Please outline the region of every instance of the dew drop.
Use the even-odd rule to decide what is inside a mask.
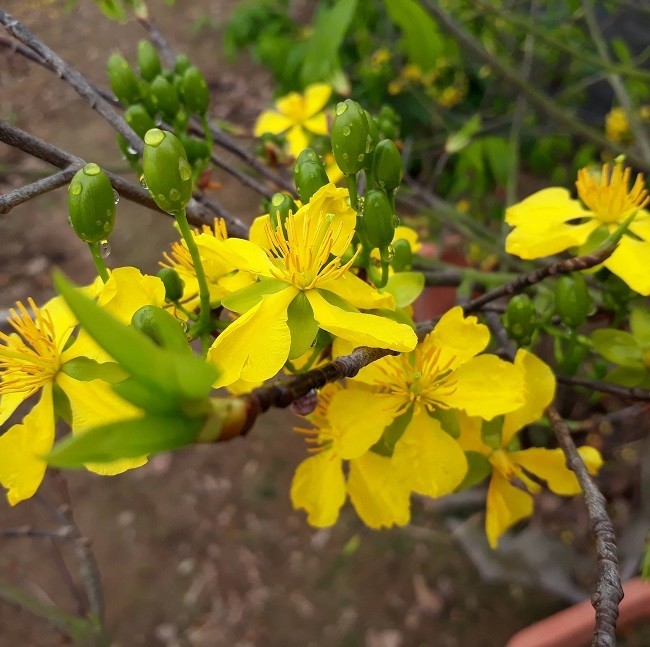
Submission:
[[[348,106],[345,102],[341,102],[337,104],[336,109],[336,113],[337,115],[341,115],[345,113],[348,108]]]
[[[132,147],[131,146],[127,146],[127,153],[130,155],[138,155],[138,151]]]
[[[392,221],[393,227],[397,228],[400,224],[401,222],[399,218],[400,217],[394,216],[393,217]]]
[[[167,198],[164,194],[160,193],[155,198],[155,199],[159,206],[168,204]]]
[[[273,196],[271,201],[273,205],[274,206],[278,207],[282,205],[284,201],[284,194],[280,193],[278,193]]]
[[[82,190],[82,187],[81,183],[77,182],[70,185],[69,190],[73,195],[77,195],[81,194]]]
[[[180,177],[182,181],[187,181],[191,178],[192,174],[192,169],[187,160],[181,157],[179,160],[178,168]]]
[[[144,138],[145,143],[150,146],[157,147],[164,141],[165,137],[165,132],[157,128],[155,128],[147,131]],[[154,102],[156,100],[154,96]]]
[[[385,188],[385,181],[381,180],[378,180],[378,183],[381,189]]]
[[[348,126],[347,126],[342,130],[342,134],[345,136],[349,136],[351,133],[351,128]]]
[[[349,156],[348,153],[343,153],[343,159],[346,160],[350,157]]]
[[[105,232],[109,233],[111,230],[112,229],[111,224],[110,222],[106,222],[103,228]]]
[[[91,163],[86,164],[83,169],[85,175],[90,176],[94,176],[98,175],[101,171],[101,168],[96,164],[91,162]]]
[[[359,162],[362,162],[364,160],[365,156],[366,155],[362,153],[360,154],[359,154],[358,158],[357,158]]]
[[[386,258],[389,262],[393,260],[395,256],[395,251],[393,246],[389,245],[386,250]]]
[[[183,332],[187,332],[189,327],[187,322],[183,321],[180,321]]]
[[[180,197],[180,193],[177,189],[173,188],[169,190],[169,199],[174,202],[178,201]]]
[[[304,396],[291,403],[290,407],[293,412],[299,415],[305,416],[308,415],[314,411],[318,402],[318,389],[313,389]]]
[[[111,251],[111,247],[109,242],[105,240],[100,243],[100,247],[99,251],[101,258],[106,258],[110,255]]]
[[[116,205],[119,203],[120,199],[120,197],[118,193],[115,189],[113,189],[114,203]]]
[[[139,179],[142,186],[145,190],[148,190],[148,186],[146,182],[144,174],[142,174]]]
[[[102,221],[98,220],[97,219],[96,224],[99,227],[103,226],[102,225]]]

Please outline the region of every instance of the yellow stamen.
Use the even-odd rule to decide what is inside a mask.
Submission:
[[[42,386],[53,380],[60,368],[60,354],[56,344],[54,327],[50,314],[39,309],[30,297],[27,302],[33,314],[33,318],[21,302],[16,303],[17,309],[11,309],[8,322],[16,333],[8,335],[0,331],[0,395],[10,393],[24,393],[26,398],[37,392]]]
[[[578,178],[576,184],[578,194],[583,203],[590,209],[596,218],[605,224],[623,222],[633,211],[644,208],[650,201],[650,197],[646,188],[643,176],[640,172],[630,190],[631,170],[628,166],[625,170],[621,164],[617,162],[610,171],[610,165],[605,163],[599,176],[592,175],[586,167],[578,171]]]

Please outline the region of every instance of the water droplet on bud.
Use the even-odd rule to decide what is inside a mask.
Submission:
[[[180,198],[180,193],[177,189],[173,188],[169,190],[169,198],[170,200],[175,202],[176,201]]]
[[[386,249],[386,260],[390,262],[394,259],[395,255],[395,251],[393,246],[389,245]]]
[[[351,132],[351,128],[348,126],[347,126],[343,128],[342,132],[344,136],[349,136]]]
[[[336,113],[337,115],[341,115],[345,113],[348,108],[347,104],[343,102],[341,102],[337,104],[336,109]]]
[[[400,217],[394,216],[393,217],[392,221],[393,227],[397,228],[400,224],[401,222],[399,218]]]
[[[70,185],[69,190],[73,195],[79,195],[82,191],[82,184],[77,182]]]
[[[101,242],[100,243],[100,247],[99,251],[101,258],[106,258],[110,255],[111,251],[111,247],[109,242],[105,240]]]
[[[179,173],[181,180],[186,181],[190,179],[192,175],[192,169],[188,162],[184,158],[180,157],[179,160]]]
[[[146,182],[144,174],[143,173],[140,177],[140,182],[142,186],[145,190],[148,190],[148,186]]]
[[[116,205],[119,203],[120,199],[120,197],[118,193],[115,189],[113,189],[114,203]]]

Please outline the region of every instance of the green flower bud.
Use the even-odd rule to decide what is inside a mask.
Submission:
[[[185,284],[176,271],[171,268],[163,268],[158,272],[158,276],[164,284],[165,290],[165,299],[169,302],[174,302],[179,300],[182,298]]]
[[[325,168],[318,154],[312,148],[306,148],[299,154],[294,167],[294,182],[300,199],[304,204],[308,203],[310,199],[316,191],[329,182]]]
[[[349,98],[337,105],[331,133],[332,150],[337,164],[345,175],[354,175],[364,167],[369,149],[370,136],[368,120],[364,111],[357,103]]]
[[[363,213],[363,217],[358,219],[357,232],[361,241],[367,249],[379,248],[381,250],[387,249],[394,237],[395,223],[392,205],[384,191],[373,189],[366,192]]]
[[[392,245],[394,254],[391,265],[396,272],[401,272],[410,270],[412,266],[413,254],[410,244],[406,239],[397,239]]]
[[[174,66],[174,70],[176,74],[181,75],[191,66],[190,58],[185,54],[181,54],[176,57]]]
[[[138,101],[140,97],[138,83],[138,79],[126,59],[122,56],[118,54],[113,54],[109,59],[107,65],[107,71],[111,88],[118,100],[125,105],[129,105]]]
[[[145,107],[152,119],[156,117],[159,113],[158,106],[154,103],[150,84],[142,79],[138,79],[138,86],[140,102]]]
[[[504,324],[511,338],[520,344],[527,345],[532,341],[532,337],[536,329],[538,316],[534,304],[528,295],[524,294],[517,294],[508,303],[504,317]]]
[[[208,110],[210,99],[209,91],[206,80],[200,70],[195,66],[191,66],[184,71],[181,84],[183,101],[189,112],[200,115],[204,115]]]
[[[166,349],[189,353],[191,349],[188,343],[182,323],[164,309],[156,306],[146,305],[137,310],[132,316],[131,325],[154,341],[158,345]]]
[[[555,310],[564,324],[574,328],[584,323],[592,307],[592,301],[588,291],[584,277],[578,273],[571,275],[564,275],[558,278],[556,283],[554,292],[555,300]]]
[[[68,201],[70,222],[75,232],[80,239],[88,243],[96,243],[107,239],[113,231],[116,209],[116,196],[108,177],[96,163],[88,163],[74,175],[68,189]]]
[[[393,192],[398,188],[401,183],[403,175],[403,166],[401,156],[394,142],[388,139],[384,139],[376,145],[373,155],[373,174],[376,181],[380,188],[388,192]]]
[[[158,110],[168,122],[173,122],[180,108],[180,101],[177,93],[173,85],[164,76],[158,75],[150,85],[153,104],[157,107]]]
[[[126,121],[142,140],[147,131],[155,127],[155,122],[145,107],[141,104],[133,104],[125,111],[124,116]]]
[[[181,107],[178,112],[175,119],[173,121],[174,130],[178,133],[182,133],[187,131],[189,123],[189,116],[187,112],[184,107]]]
[[[137,164],[139,157],[138,153],[130,146],[126,139],[122,135],[118,133],[117,137],[118,145],[125,159],[126,159],[133,165]]]
[[[143,161],[144,178],[148,190],[157,204],[162,210],[172,214],[177,213],[184,209],[191,197],[193,185],[192,180],[192,168],[188,161],[184,148],[176,136],[169,132],[154,128],[146,133]]]
[[[269,216],[271,224],[274,230],[280,225],[284,226],[287,217],[291,214],[295,214],[298,209],[297,206],[289,194],[281,193],[276,193],[271,197],[269,208]]]
[[[194,166],[196,162],[210,158],[210,150],[206,141],[199,138],[189,136],[185,134],[179,134],[179,138],[186,152],[189,163]]]
[[[162,70],[161,62],[155,47],[148,40],[140,40],[138,44],[138,64],[141,77],[147,81],[152,81]]]
[[[377,119],[377,124],[381,135],[385,138],[394,140],[398,138],[400,133],[400,117],[391,106],[384,105],[380,110]]]
[[[368,136],[366,148],[366,153],[372,153],[380,140],[380,135],[378,127],[376,122],[372,115],[368,111],[364,110],[368,126]]]

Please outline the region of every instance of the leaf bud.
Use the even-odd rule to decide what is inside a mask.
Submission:
[[[182,144],[176,136],[169,132],[154,128],[147,132],[144,139],[145,143],[143,161],[143,169],[145,182],[149,191],[156,203],[162,210],[172,214],[177,213],[185,208],[191,197],[193,185],[192,180],[192,169]]]
[[[394,254],[391,264],[392,268],[397,272],[401,272],[410,270],[412,266],[413,255],[410,243],[404,239],[399,239],[392,243]]]
[[[109,59],[107,65],[107,71],[111,88],[118,100],[125,105],[129,105],[138,101],[140,97],[138,79],[126,59],[122,55],[115,53]]]
[[[398,188],[401,183],[403,174],[403,166],[401,156],[393,141],[388,139],[384,139],[376,145],[373,155],[373,175],[380,188],[390,193],[394,192]]]
[[[282,193],[276,193],[271,197],[269,208],[269,216],[271,225],[274,231],[281,225],[284,229],[284,224],[288,216],[297,212],[298,208],[293,199],[288,194]]]
[[[109,179],[105,172],[95,163],[88,163],[74,175],[68,189],[68,202],[70,222],[75,232],[80,239],[88,243],[96,243],[107,239],[113,231],[116,209],[116,197]]]
[[[158,272],[158,276],[161,280],[165,288],[165,299],[169,302],[174,302],[178,301],[182,298],[185,284],[177,272],[172,268],[163,268]]]
[[[168,122],[173,122],[180,108],[180,101],[177,92],[172,83],[163,76],[159,75],[152,82],[150,87],[152,100],[157,109]]]
[[[148,111],[142,104],[136,103],[128,107],[124,113],[124,117],[127,122],[140,138],[143,139],[147,131],[155,127],[155,123]]]
[[[191,352],[182,323],[163,308],[151,305],[144,305],[132,315],[131,324],[134,328],[147,336],[158,345],[166,349],[184,352]]]
[[[299,197],[303,204],[307,204],[316,191],[329,182],[325,168],[318,154],[311,148],[306,148],[299,154],[294,167],[294,181]]]
[[[388,248],[392,241],[395,229],[393,208],[385,192],[377,189],[372,189],[366,192],[364,204],[363,217],[358,220],[357,232],[361,241],[367,249],[379,248],[381,250]]]
[[[201,115],[205,115],[209,107],[210,97],[209,90],[205,78],[197,66],[190,66],[184,72],[182,77],[181,90],[184,104],[190,113]]]
[[[584,323],[592,307],[592,301],[588,291],[585,279],[581,274],[576,273],[572,275],[564,275],[559,277],[555,285],[554,295],[555,297],[555,310],[564,324],[574,328]]]
[[[181,75],[191,66],[190,58],[185,54],[180,54],[175,58],[174,70],[176,74]]]
[[[532,337],[536,329],[538,316],[534,304],[528,295],[524,294],[516,294],[509,302],[506,308],[504,319],[504,324],[511,338],[520,344],[527,345],[532,342]]]
[[[369,140],[370,134],[368,120],[365,112],[358,103],[349,98],[337,105],[331,133],[332,150],[337,164],[345,175],[354,175],[364,167],[369,149]]]
[[[160,59],[156,50],[152,43],[146,40],[140,40],[138,44],[138,51],[137,55],[140,72],[141,77],[147,81],[151,81],[162,71],[162,67]]]

